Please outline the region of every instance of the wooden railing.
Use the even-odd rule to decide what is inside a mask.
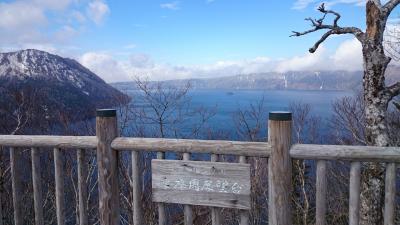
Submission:
[[[211,161],[217,162],[219,155],[238,155],[240,163],[247,163],[247,157],[259,157],[268,158],[269,204],[269,224],[291,224],[291,202],[290,198],[292,173],[291,164],[291,159],[304,159],[317,160],[316,183],[316,225],[326,225],[327,197],[327,160],[346,160],[351,162],[349,193],[349,225],[359,224],[361,163],[370,161],[386,163],[385,194],[384,225],[394,225],[395,217],[396,163],[400,163],[400,147],[376,147],[333,145],[291,144],[291,114],[283,112],[271,112],[268,124],[269,133],[268,142],[251,142],[204,140],[141,138],[118,137],[117,120],[115,110],[98,110],[96,122],[96,136],[37,136],[15,135],[0,135],[0,146],[10,147],[10,161],[11,165],[14,220],[14,225],[23,225],[21,206],[22,202],[21,197],[21,174],[16,165],[19,160],[18,147],[32,147],[31,151],[35,225],[44,225],[42,191],[40,178],[40,164],[39,160],[40,148],[53,148],[54,155],[57,225],[65,224],[64,179],[64,169],[61,160],[61,149],[77,149],[78,179],[79,225],[88,225],[88,213],[84,203],[87,196],[87,186],[85,178],[87,174],[87,166],[84,162],[86,157],[85,149],[97,149],[98,180],[99,196],[99,220],[101,225],[119,224],[118,155],[119,151],[131,151],[132,163],[133,198],[132,207],[134,225],[143,225],[143,211],[140,200],[141,194],[138,151],[157,151],[157,159],[164,159],[166,152],[183,153],[183,160],[190,160],[192,153],[206,153],[211,154]],[[193,224],[192,206],[184,206],[184,223],[188,225]],[[159,225],[165,225],[167,220],[164,205],[160,202],[158,206]],[[220,213],[220,208],[211,207],[212,224],[221,224]],[[249,212],[242,210],[240,214],[241,225],[249,224]]]

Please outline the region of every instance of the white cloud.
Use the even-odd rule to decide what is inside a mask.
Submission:
[[[154,62],[149,55],[145,54],[135,54],[130,56],[130,63],[133,67],[138,68],[154,68]]]
[[[219,77],[246,74],[272,72],[276,72],[281,73],[291,71],[315,71],[338,70],[346,70],[351,71],[358,70],[362,70],[362,62],[361,47],[356,39],[351,39],[343,42],[332,54],[322,45],[314,54],[308,53],[303,55],[285,59],[271,59],[267,57],[258,57],[251,59],[238,60],[232,61],[222,60],[211,64],[186,66],[182,65],[174,65],[156,62],[148,54],[136,54],[130,55],[129,59],[120,61],[116,60],[112,54],[91,52],[85,54],[80,58],[80,62],[99,75],[108,82],[113,82],[130,80],[135,77],[148,78],[151,80],[166,80],[175,79],[198,78]]]
[[[48,25],[48,20],[43,9],[33,4],[27,4],[24,2],[19,1],[15,2],[5,3],[0,3],[0,42],[3,47],[9,46],[20,45],[27,43],[36,43],[40,42],[45,43],[47,42],[46,37],[40,30]]]
[[[72,2],[74,0],[32,0],[33,3],[38,6],[42,8],[50,9],[55,10],[60,10],[64,9],[69,6]],[[28,0],[27,2],[29,2]]]
[[[81,32],[78,32],[85,22],[86,18],[82,13],[88,4],[88,8],[94,8],[91,11],[96,21],[100,21],[101,16],[96,16],[95,11],[96,8],[104,14],[102,7],[96,7],[96,3],[86,1],[82,4],[78,4],[78,0],[13,0],[15,1],[0,2],[0,44],[3,49],[12,49],[17,50],[27,45],[46,46],[56,46],[62,44],[64,49],[65,43],[76,37]]]
[[[348,40],[342,43],[338,48],[335,53],[331,58],[336,69],[353,71],[362,69],[363,62],[362,55],[362,48],[361,44],[358,40],[354,38],[355,39]]]
[[[292,9],[301,10],[306,8],[309,7],[310,4],[319,6],[320,4],[325,3],[325,6],[328,8],[332,7],[333,5],[340,4],[351,4],[357,6],[365,6],[366,0],[331,0],[327,1],[315,0],[296,0],[292,7]]]
[[[165,9],[174,10],[179,10],[180,8],[179,6],[180,2],[178,1],[173,1],[175,2],[171,2],[160,4],[160,7]]]
[[[218,61],[212,64],[208,65],[201,65],[195,66],[191,68],[195,76],[201,77],[220,76],[227,76],[241,74],[247,74],[265,72],[273,70],[275,62],[267,57],[255,57],[257,58],[250,59],[230,61]]]
[[[54,35],[54,36],[58,42],[64,43],[69,41],[70,40],[74,37],[78,35],[79,32],[71,26],[65,25],[57,31]]]
[[[11,3],[0,3],[0,29],[12,30],[23,29],[28,29],[32,27],[36,27],[44,25],[47,23],[47,19],[42,8],[38,7],[34,5],[30,5],[23,2],[15,2]]]
[[[104,19],[110,12],[110,10],[108,6],[104,1],[100,0],[94,0],[89,3],[89,4],[86,11],[87,12],[87,16],[95,23],[98,25],[101,24]]]
[[[125,71],[123,70],[123,66],[109,55],[110,54],[98,52],[89,52],[84,54],[79,58],[79,62],[84,66],[88,68],[92,71],[98,75],[107,82],[113,82],[124,81],[129,80],[127,75]]]
[[[60,52],[53,44],[29,43],[23,43],[25,44],[21,44],[20,47],[22,49],[35,49],[48,52],[54,54],[60,54]]]
[[[73,19],[80,23],[82,23],[86,22],[86,18],[82,12],[75,10],[73,12],[72,10],[71,16]]]
[[[296,71],[319,70],[342,70],[351,71],[362,70],[363,63],[362,54],[362,49],[361,44],[358,40],[354,38],[345,41],[339,45],[335,52],[331,54],[321,45],[316,52],[312,54],[308,53],[302,56],[296,56],[290,59],[283,59],[277,66],[275,70],[279,72]]]
[[[298,0],[293,4],[292,9],[295,9],[300,10],[306,8],[311,4],[316,2],[318,0]]]
[[[326,67],[327,63],[326,56],[326,49],[325,49],[322,44],[317,50],[315,53],[306,53],[305,55],[301,56],[296,56],[292,58],[284,60],[283,60],[279,63],[275,69],[278,72],[296,71],[313,70],[320,70],[325,68],[329,68],[330,67]]]
[[[338,4],[352,4],[352,5],[360,7],[365,6],[366,2],[366,0],[332,0],[334,1],[329,1],[325,2],[325,6],[328,8],[330,8],[335,5]]]

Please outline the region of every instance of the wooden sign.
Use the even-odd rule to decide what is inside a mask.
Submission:
[[[152,162],[152,181],[153,201],[158,202],[208,206],[243,209],[250,210],[250,165],[241,163],[229,163],[215,162],[193,161],[169,160],[158,160],[154,159]]]

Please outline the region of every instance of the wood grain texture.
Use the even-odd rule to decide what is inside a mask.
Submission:
[[[291,144],[291,133],[292,121],[283,121],[269,120],[268,125],[269,142],[272,148],[271,155],[268,162],[269,166],[268,174],[269,184],[269,224],[282,225],[292,224],[291,211],[291,193],[292,163],[289,151]]]
[[[248,142],[230,141],[208,140],[172,139],[148,138],[138,138],[118,137],[112,143],[112,147],[117,150],[148,151],[170,151],[177,152],[221,154],[250,156],[259,157],[269,157],[271,150],[271,144],[263,142]],[[291,147],[290,156],[296,159],[311,159],[363,161],[396,162],[400,162],[400,147],[394,147],[359,146],[337,145],[295,144]],[[0,145],[10,147],[45,147],[94,149],[97,145],[97,138],[93,136],[52,136],[18,135],[0,135]]]
[[[64,176],[63,159],[61,150],[57,148],[54,148],[54,156],[55,178],[55,184],[56,204],[57,224],[60,225],[64,225],[65,223],[65,204],[64,183]],[[79,166],[79,161],[78,164]]]
[[[189,205],[184,205],[184,224],[187,225],[193,225],[193,211],[191,206]],[[186,161],[190,161],[190,153],[183,153],[183,160]]]
[[[316,225],[325,225],[326,223],[327,198],[327,185],[326,166],[327,162],[324,160],[319,160],[317,161],[316,182]]]
[[[84,148],[93,149],[97,147],[97,138],[94,136],[52,136],[30,135],[0,135],[0,145],[10,147],[40,147],[47,148],[45,147],[54,148],[74,148],[72,149],[80,148]]]
[[[249,211],[247,210],[240,210],[240,225],[249,225]],[[247,163],[247,157],[245,156],[240,156],[239,159],[239,163]]]
[[[141,178],[140,167],[139,152],[135,151],[131,151],[132,167],[132,184],[133,202],[132,206],[133,216],[133,224],[136,225],[142,225],[143,223],[143,213],[141,205],[141,199],[142,195],[141,186]]]
[[[98,172],[99,203],[99,219],[101,225],[115,225],[119,224],[119,204],[118,169],[118,152],[112,150],[111,143],[114,138],[118,136],[117,122],[116,117],[96,117],[96,133],[98,140],[97,154]]]
[[[302,159],[310,159],[339,160],[362,161],[398,162],[400,162],[400,147],[387,147],[365,146],[358,146],[336,145],[325,145],[303,144],[297,144],[292,146],[290,152],[291,158]]]
[[[44,225],[43,210],[43,200],[42,193],[41,174],[40,157],[40,153],[37,148],[32,148],[31,151],[32,173],[33,190],[34,204],[35,221],[35,225]]]
[[[167,223],[166,212],[165,208],[165,204],[163,203],[158,203],[157,205],[158,209],[159,225],[166,225]],[[157,159],[165,159],[165,153],[163,152],[157,152]]]
[[[359,225],[360,200],[360,189],[361,163],[359,162],[352,162],[351,165],[350,173],[349,198],[349,225]]]
[[[85,150],[81,149],[78,149],[77,152],[78,175],[78,198],[79,204],[78,202],[79,208],[79,225],[88,225],[88,219],[87,204],[86,204],[88,196],[87,189],[87,179],[86,181],[88,174],[88,166],[86,160],[86,154]]]
[[[396,164],[394,163],[387,163],[386,165],[385,186],[385,198],[384,219],[384,225],[395,225],[395,211],[396,203],[395,205],[396,193]]]
[[[163,152],[170,151],[182,153],[200,153],[221,154],[238,155],[251,156],[268,157],[270,148],[267,142],[247,142],[231,141],[209,140],[174,139],[150,138],[132,138],[120,137],[113,140],[112,147],[117,150],[151,151],[159,151]]]
[[[2,207],[3,191],[4,190],[3,183],[5,182],[0,182],[0,225],[4,225],[3,218],[3,205]],[[3,155],[2,150],[3,152],[3,148],[1,145],[0,147],[0,162],[3,162]],[[0,167],[0,174],[3,174],[3,170],[1,166]]]
[[[14,212],[14,225],[23,225],[23,217],[21,205],[22,203],[22,193],[21,174],[21,170],[19,165],[21,158],[21,151],[15,148],[10,148],[10,160],[12,187],[13,204]]]
[[[163,160],[152,160],[152,177],[153,201],[158,202],[176,203],[181,204],[197,205],[221,207],[227,208],[250,209],[250,167],[248,164],[234,163],[218,163],[197,161]]]
[[[211,207],[211,217],[212,225],[220,225],[221,223],[221,208],[215,207]],[[219,157],[220,156],[216,154],[212,154],[211,157],[211,162],[217,162]]]

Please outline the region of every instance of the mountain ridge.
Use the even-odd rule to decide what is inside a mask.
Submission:
[[[184,85],[189,81],[193,89],[212,89],[249,90],[253,89],[262,90],[337,90],[352,90],[361,89],[363,73],[362,71],[353,71],[336,70],[332,71],[291,71],[283,73],[273,72],[246,74],[235,75],[215,78],[199,78],[161,81],[167,85],[175,85],[179,86]],[[386,74],[387,84],[391,84],[400,79],[400,67],[389,67]],[[129,89],[135,86],[134,82],[118,82],[110,84],[121,90]],[[154,83],[158,81],[150,81]]]
[[[34,49],[27,49],[14,52],[0,53],[0,93],[3,95],[0,99],[0,103],[13,102],[15,94],[26,92],[25,95],[34,95],[38,92],[43,100],[38,107],[46,107],[48,112],[53,111],[55,115],[60,114],[72,121],[76,121],[94,117],[96,108],[102,108],[115,106],[120,101],[127,101],[128,97],[118,90],[105,82],[95,74],[74,60]]]

